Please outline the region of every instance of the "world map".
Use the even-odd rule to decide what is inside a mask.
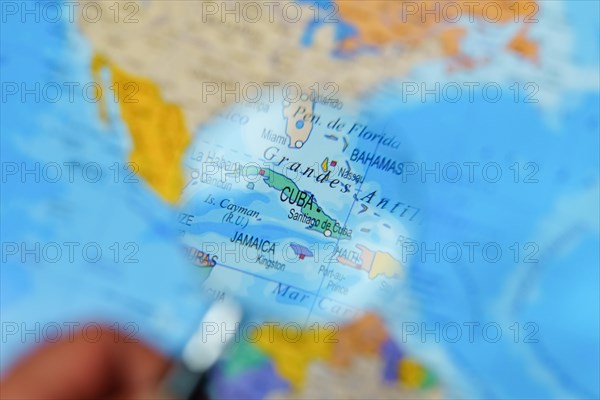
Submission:
[[[230,15],[218,2],[175,1],[55,3],[62,16],[54,21],[37,2],[39,18],[3,4],[2,41],[2,313],[3,327],[81,321],[92,314],[138,326],[140,334],[165,351],[175,355],[195,328],[207,302],[235,298],[248,308],[260,332],[268,321],[297,322],[304,332],[294,347],[278,334],[272,343],[239,343],[215,370],[212,397],[309,398],[331,382],[330,398],[355,397],[600,398],[598,348],[599,155],[599,4],[587,1],[396,1],[277,2],[272,10],[260,2],[233,2]],[[2,372],[37,342],[35,336],[8,335],[0,356]],[[340,323],[336,345],[307,339],[312,324]],[[74,261],[58,262],[42,250],[53,248],[57,242],[64,256],[77,243]],[[104,254],[94,262],[78,249],[91,246]],[[356,388],[360,374],[378,384]],[[491,341],[488,326],[501,334]]]

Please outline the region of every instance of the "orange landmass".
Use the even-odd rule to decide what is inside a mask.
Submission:
[[[381,345],[389,338],[388,333],[382,320],[376,314],[368,313],[358,319],[343,327],[336,336],[338,340],[333,349],[330,361],[333,365],[344,367],[349,366],[355,357],[359,355],[375,356],[379,353]]]
[[[537,63],[539,59],[539,45],[534,41],[528,38],[528,28],[526,27],[519,31],[507,45],[507,49],[516,53],[522,57],[531,61]]]
[[[345,52],[354,51],[363,47],[376,47],[394,43],[412,46],[417,46],[429,39],[437,40],[440,44],[444,55],[457,61],[459,65],[465,68],[472,68],[476,63],[461,52],[461,42],[468,33],[467,27],[452,26],[461,16],[468,20],[473,19],[492,24],[520,23],[526,18],[534,18],[537,12],[537,2],[530,0],[498,1],[492,0],[477,1],[459,0],[450,3],[439,0],[427,0],[416,2],[408,0],[388,1],[390,0],[356,1],[338,0],[340,18],[349,23],[356,29],[356,35],[342,40],[339,46],[340,51]],[[532,60],[533,43],[518,35],[515,43],[510,46],[511,50],[516,51]]]
[[[376,252],[373,251],[362,245],[359,244],[355,246],[361,251],[360,259],[361,263],[359,264],[352,261],[342,256],[337,256],[337,261],[344,265],[349,266],[356,269],[363,270],[369,272],[371,269],[375,258]]]

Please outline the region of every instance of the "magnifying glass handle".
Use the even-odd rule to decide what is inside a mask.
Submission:
[[[197,330],[187,343],[181,356],[181,360],[173,365],[161,383],[160,390],[167,398],[184,399],[202,399],[207,398],[206,389],[208,371],[220,358],[231,340],[236,335],[206,335],[203,330],[206,325],[219,327],[227,332],[238,331],[242,317],[242,311],[239,305],[230,300],[217,302],[212,305],[204,316]]]
[[[208,382],[208,372],[196,372],[185,366],[185,364],[178,362],[171,368],[161,383],[160,391],[159,392],[169,399],[181,399],[192,400],[207,399],[208,397],[206,390],[206,386]]]

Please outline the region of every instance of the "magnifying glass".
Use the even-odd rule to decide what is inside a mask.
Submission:
[[[186,158],[189,179],[183,191],[177,224],[190,261],[205,272],[204,290],[219,304],[239,304],[244,311],[244,324],[274,323],[303,329],[328,326],[353,320],[368,311],[376,312],[386,306],[404,277],[409,260],[402,244],[418,236],[423,215],[421,194],[416,184],[410,185],[405,178],[404,171],[409,152],[402,132],[387,127],[385,122],[338,102],[317,102],[306,94],[294,99],[282,98],[266,103],[240,104],[222,113],[202,128]],[[213,332],[215,337],[222,338],[226,332]],[[240,317],[241,313],[228,313]]]

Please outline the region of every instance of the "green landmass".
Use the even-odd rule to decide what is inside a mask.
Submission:
[[[227,362],[222,363],[223,373],[227,376],[232,377],[269,361],[268,356],[263,351],[253,344],[243,340],[238,344],[232,348],[227,356]]]
[[[351,235],[346,233],[338,232],[334,232],[333,227],[339,222],[332,218],[324,212],[321,206],[315,200],[311,203],[305,204],[301,207],[301,212],[308,217],[320,221],[319,226],[310,226],[308,229],[319,232],[328,237],[343,239],[350,239]],[[282,192],[284,188],[289,187],[298,192],[302,191],[298,187],[294,181],[284,175],[272,170],[268,168],[261,168],[254,166],[248,166],[243,170],[244,175],[249,176],[260,175],[260,170],[264,170],[263,180],[268,186]],[[327,228],[324,227],[324,221],[326,221]]]

